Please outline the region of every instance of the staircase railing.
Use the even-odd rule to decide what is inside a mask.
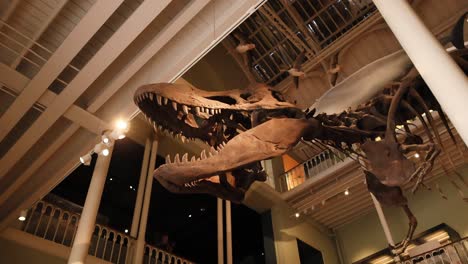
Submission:
[[[63,209],[42,200],[38,202],[28,211],[26,219],[21,226],[20,230],[53,242],[70,247],[73,243],[77,229],[80,215]],[[88,253],[90,255],[114,263],[122,264],[131,263],[130,249],[136,240],[126,234],[102,225],[96,224]],[[147,244],[145,254],[145,263],[189,264],[194,263],[180,257]]]

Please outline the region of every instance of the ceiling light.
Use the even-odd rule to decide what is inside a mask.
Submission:
[[[350,194],[349,190],[347,188],[344,193],[346,196]]]
[[[419,158],[421,156],[417,153],[415,153],[414,156],[415,158]]]
[[[108,144],[110,142],[110,138],[106,135],[102,135],[102,142],[106,144]]]
[[[125,229],[124,232],[127,233],[129,232],[128,229]]]
[[[295,217],[298,218],[300,217],[300,214],[299,213],[295,213]]]
[[[124,131],[125,130],[128,128],[128,123],[125,121],[121,119],[120,119],[116,121],[115,127],[116,129]]]
[[[187,216],[190,218],[193,216],[190,214]]]
[[[101,153],[103,154],[101,155],[108,156],[110,152],[109,149],[105,148],[106,149],[103,149]]]
[[[23,222],[24,221],[26,220],[27,214],[27,210],[22,210],[19,217],[18,216],[18,220]]]
[[[91,162],[92,158],[91,154],[87,153],[89,154],[83,155],[85,156],[80,157],[80,162],[86,166],[89,166]]]

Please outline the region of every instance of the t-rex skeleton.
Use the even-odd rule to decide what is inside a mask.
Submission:
[[[341,112],[320,112],[323,108],[327,109],[323,102],[329,100],[331,92],[307,111],[303,111],[285,100],[280,93],[263,84],[256,84],[243,89],[215,92],[203,91],[188,85],[163,83],[146,85],[136,91],[134,101],[154,127],[185,139],[199,139],[213,147],[207,154],[204,150],[199,157],[177,156],[171,161],[167,156],[166,163],[155,170],[154,176],[167,190],[178,193],[208,193],[224,199],[240,202],[250,185],[257,180],[264,181],[267,177],[261,166],[260,161],[282,155],[290,150],[301,140],[308,141],[317,140],[326,145],[359,158],[365,173],[368,188],[382,204],[403,207],[410,221],[408,234],[401,244],[397,245],[399,254],[405,249],[413,234],[417,222],[409,209],[401,188],[403,184],[414,182],[413,191],[423,184],[424,177],[430,170],[441,149],[440,137],[432,119],[431,110],[437,111],[453,139],[447,122],[440,106],[422,79],[402,52],[398,55],[388,55],[388,65],[394,65],[393,70],[381,71],[372,64],[351,77],[357,89],[356,79],[362,78],[368,88],[366,98],[341,108]],[[462,48],[452,54],[456,61],[467,74],[467,49]],[[417,118],[422,124],[426,139],[414,133],[405,121]],[[383,89],[382,82],[390,83],[397,78],[401,81]],[[411,158],[416,151],[423,158],[418,162]],[[355,89],[353,93],[359,94],[360,90]],[[372,75],[377,76],[372,82]]]

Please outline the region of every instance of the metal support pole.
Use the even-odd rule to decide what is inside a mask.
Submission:
[[[147,177],[149,157],[150,157],[151,143],[150,138],[146,138],[145,147],[143,158],[137,194],[136,200],[134,208],[133,221],[132,219],[131,229],[130,233],[131,237],[137,237],[143,201],[143,197],[145,189],[145,182]]]
[[[152,143],[151,156],[148,167],[146,183],[142,210],[139,227],[138,236],[136,243],[135,252],[134,264],[141,264],[143,261],[144,252],[145,244],[145,237],[148,217],[150,202],[152,188],[153,178],[153,172],[155,168],[156,156],[157,156],[158,142],[155,138]]]
[[[232,249],[232,230],[231,211],[231,202],[226,200],[226,246],[227,264],[232,264],[233,262]]]
[[[371,192],[370,194],[375,207],[380,221],[385,234],[387,240],[389,245],[394,246],[395,246],[395,244],[392,236],[386,219],[381,206],[379,202]],[[399,258],[399,256],[395,256],[395,260],[397,261],[401,260]]]
[[[217,198],[217,231],[218,251],[218,264],[223,264],[224,262],[224,258],[223,231],[223,200],[219,198]]]
[[[87,258],[92,235],[94,231],[96,219],[105,183],[111,158],[113,148],[112,145],[109,149],[109,155],[105,156],[99,153],[95,166],[83,209],[79,222],[76,234],[68,261],[69,264],[82,264],[86,262],[86,256]]]
[[[464,114],[466,109],[466,98],[468,98],[468,79],[462,71],[452,59],[434,36],[425,26],[406,0],[373,0],[380,13],[419,72],[445,111],[460,135],[464,142],[468,145],[468,123]]]

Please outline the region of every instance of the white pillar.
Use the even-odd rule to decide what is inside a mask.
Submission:
[[[425,26],[406,0],[373,0],[386,22],[413,63],[423,78],[426,82],[457,130],[464,142],[468,145],[468,123],[465,115],[466,105],[466,100],[468,97],[468,80],[464,74],[429,30]]]
[[[68,261],[69,264],[82,264],[86,262],[86,258],[88,254],[91,238],[95,228],[95,224],[102,195],[112,154],[113,147],[109,147],[109,155],[105,156],[99,153],[96,163],[82,212],[78,225],[76,234]]]
[[[151,153],[151,157],[149,163],[147,173],[146,183],[143,203],[140,221],[138,235],[136,243],[135,252],[134,264],[141,264],[143,261],[144,252],[145,244],[145,237],[148,217],[150,202],[152,188],[153,178],[153,172],[155,168],[156,156],[157,156],[158,142],[155,138],[152,143]]]
[[[227,200],[226,201],[226,246],[227,264],[233,264],[232,247],[232,230],[231,211],[231,202]]]
[[[218,255],[218,264],[223,264],[224,262],[224,258],[223,231],[223,200],[219,198],[217,198],[217,229]]]
[[[145,182],[147,178],[148,170],[148,165],[150,154],[151,146],[151,142],[149,138],[146,139],[142,164],[140,176],[138,187],[137,195],[134,208],[133,221],[132,219],[131,229],[130,233],[131,237],[137,237],[143,201],[143,197],[145,189]]]

